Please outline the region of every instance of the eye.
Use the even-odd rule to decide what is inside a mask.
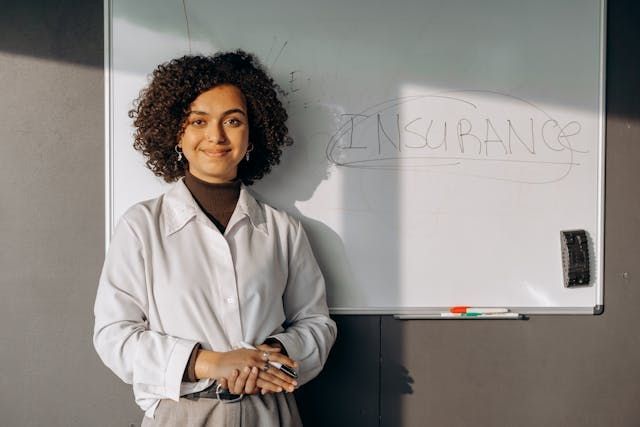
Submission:
[[[191,125],[197,127],[201,127],[206,125],[206,121],[198,118],[199,119],[195,119],[190,122]]]
[[[225,121],[225,124],[230,126],[233,127],[237,127],[242,125],[242,123],[239,119],[235,118],[230,118]]]

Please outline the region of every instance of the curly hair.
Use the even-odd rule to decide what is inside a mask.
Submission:
[[[184,126],[191,103],[201,94],[218,85],[229,84],[238,87],[246,98],[250,139],[253,146],[249,162],[244,158],[238,166],[238,179],[248,185],[268,174],[273,166],[279,163],[283,146],[293,143],[285,124],[288,115],[277,95],[285,93],[264,70],[255,56],[240,50],[232,52],[220,52],[212,56],[190,55],[175,59],[160,65],[153,71],[149,85],[141,91],[129,113],[135,127],[134,147],[146,157],[146,164],[153,173],[168,182],[174,182],[184,175],[189,163],[184,159],[180,161],[174,148],[184,131]]]

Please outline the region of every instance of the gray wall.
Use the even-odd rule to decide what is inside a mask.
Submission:
[[[640,6],[632,0],[609,0],[605,261],[605,314],[597,317],[535,317],[525,322],[397,321],[388,316],[339,316],[340,336],[323,374],[297,394],[307,425],[395,425],[494,426],[640,426],[640,335],[636,322],[640,292],[640,199],[638,190],[640,150],[640,27]],[[0,20],[0,152],[2,160],[0,171],[0,233],[3,242],[0,258],[0,385],[0,424],[4,426],[137,426],[142,415],[133,402],[131,388],[121,382],[100,363],[91,346],[92,305],[103,255],[104,206],[102,1],[70,1],[50,2],[29,0],[17,5],[4,4]]]
[[[127,426],[140,420],[140,414],[132,400],[132,390],[104,368],[92,348],[92,301],[95,297],[96,281],[104,255],[104,228],[103,27],[102,1],[33,1],[2,3],[0,17],[0,148],[0,234],[2,241],[0,260],[0,426]]]

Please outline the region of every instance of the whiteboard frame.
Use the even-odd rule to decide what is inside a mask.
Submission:
[[[600,98],[599,113],[599,156],[598,179],[600,186],[598,196],[598,201],[600,209],[600,220],[598,226],[598,247],[597,251],[599,256],[597,283],[602,284],[597,289],[596,298],[599,307],[594,308],[594,314],[602,314],[604,311],[604,235],[605,213],[605,183],[606,131],[606,58],[607,22],[607,0],[601,0],[600,31],[600,81],[599,94]]]
[[[112,45],[111,40],[111,27],[112,21],[110,0],[104,0],[103,11],[103,22],[104,44],[103,50],[104,56],[104,118],[105,145],[104,149],[105,197],[105,256],[108,249],[112,233],[112,222],[114,217],[111,209],[113,205],[112,164],[112,112],[113,104],[111,99],[112,75],[111,71],[112,67],[111,54]]]
[[[596,232],[597,246],[595,246],[596,266],[597,273],[594,283],[596,287],[596,306],[592,307],[509,307],[512,311],[527,314],[565,315],[569,314],[598,315],[604,313],[604,251],[605,189],[606,85],[607,0],[600,0],[599,72],[600,76],[599,83],[598,130],[598,165],[597,172],[598,188],[597,201],[599,208],[599,219]],[[105,162],[104,166],[105,176],[105,254],[108,249],[114,226],[113,197],[113,98],[112,89],[113,85],[112,60],[112,0],[103,0],[104,26],[104,102]],[[340,315],[353,314],[370,315],[398,315],[401,319],[420,318],[446,311],[449,307],[431,307],[427,309],[423,307],[342,307],[338,308],[330,308],[330,313]]]

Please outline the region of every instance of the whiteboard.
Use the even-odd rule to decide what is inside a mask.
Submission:
[[[241,48],[256,54],[284,90],[294,145],[285,151],[280,166],[252,188],[257,197],[302,219],[327,282],[328,301],[333,313],[430,313],[455,305],[508,307],[526,313],[593,313],[603,305],[604,95],[604,0],[475,0],[370,2],[366,0],[314,1],[293,0],[216,2],[203,0],[110,0],[105,1],[107,125],[107,238],[121,215],[131,204],[160,195],[169,186],[146,169],[143,157],[132,149],[132,126],[126,112],[156,65],[180,55]],[[591,243],[592,281],[587,287],[565,288],[562,281],[560,230],[586,229]]]

